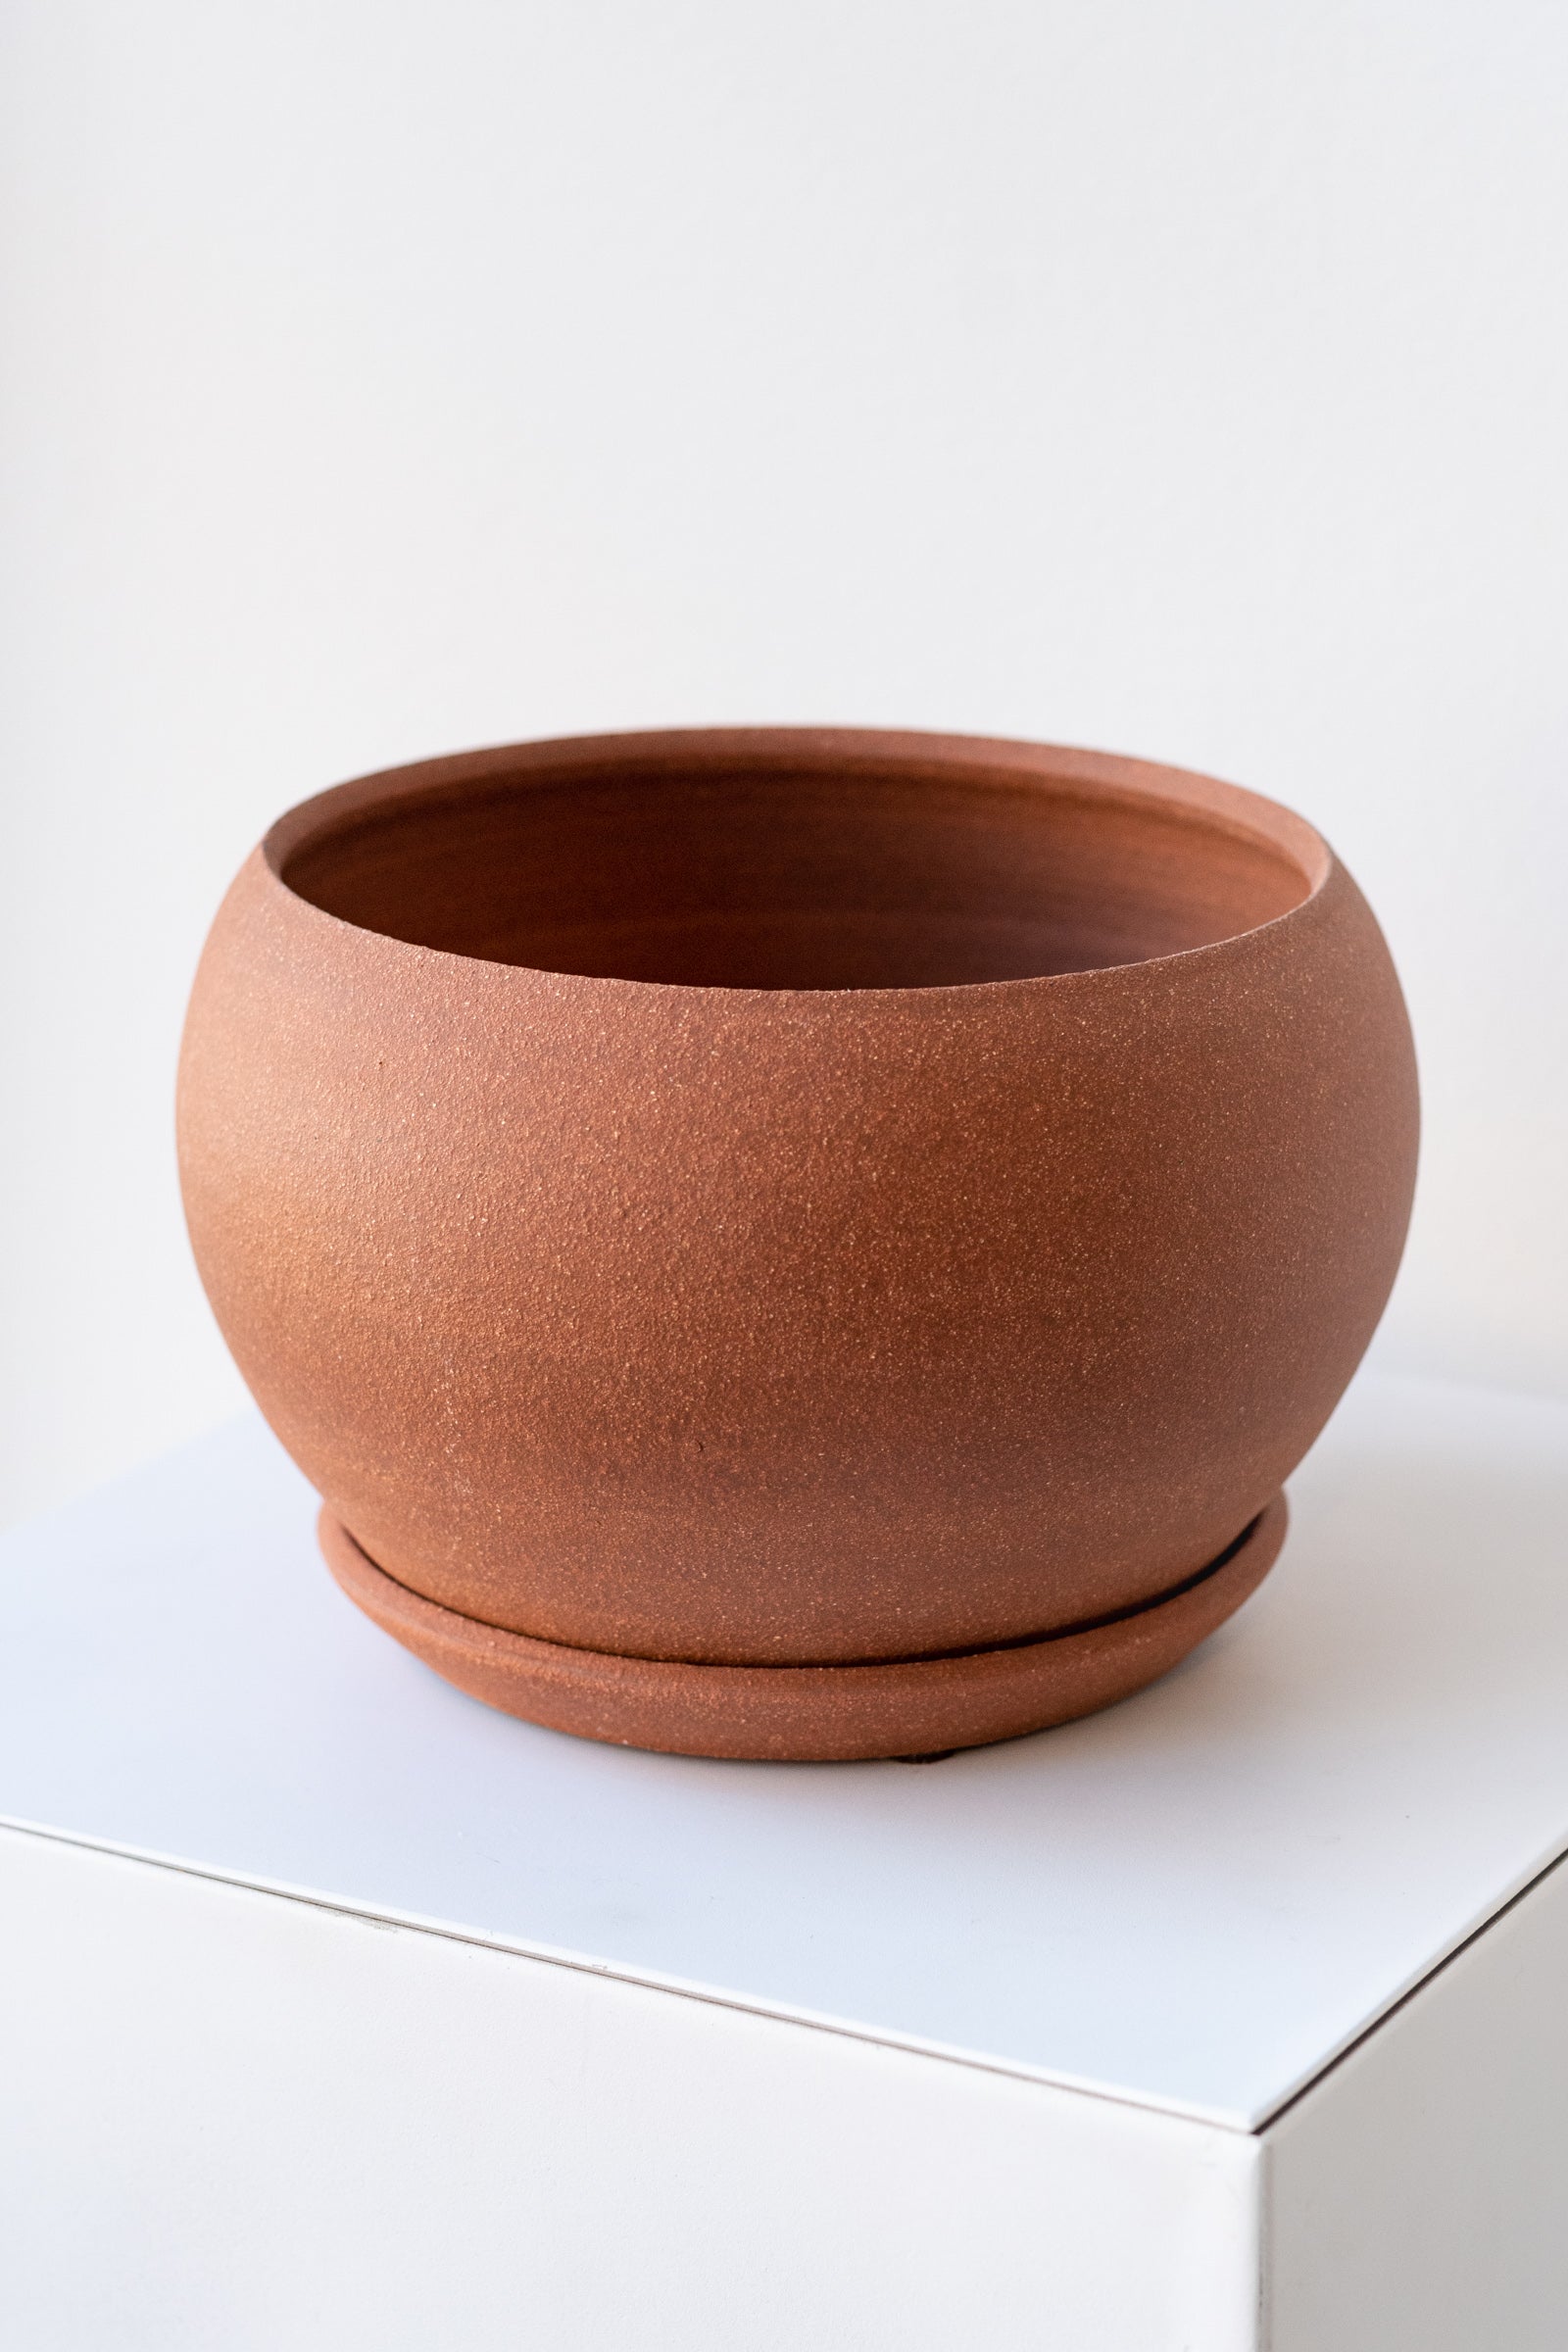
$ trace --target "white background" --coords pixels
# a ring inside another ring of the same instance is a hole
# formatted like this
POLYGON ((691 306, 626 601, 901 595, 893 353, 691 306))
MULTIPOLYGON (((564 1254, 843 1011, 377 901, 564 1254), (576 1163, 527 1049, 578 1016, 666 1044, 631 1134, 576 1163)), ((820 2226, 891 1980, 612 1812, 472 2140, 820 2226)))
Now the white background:
POLYGON ((1510 0, 10 0, 3 17, 5 803, 2 1511, 38 1506, 229 1411, 240 1395, 188 1265, 174 1188, 169 1107, 181 1004, 206 922, 231 869, 277 809, 348 772, 535 732, 731 719, 925 724, 1080 741, 1208 768, 1292 801, 1327 830, 1380 909, 1408 988, 1421 1050, 1429 1128, 1415 1237, 1380 1349, 1399 1366, 1568 1392, 1564 761, 1568 749, 1568 11, 1510 0))

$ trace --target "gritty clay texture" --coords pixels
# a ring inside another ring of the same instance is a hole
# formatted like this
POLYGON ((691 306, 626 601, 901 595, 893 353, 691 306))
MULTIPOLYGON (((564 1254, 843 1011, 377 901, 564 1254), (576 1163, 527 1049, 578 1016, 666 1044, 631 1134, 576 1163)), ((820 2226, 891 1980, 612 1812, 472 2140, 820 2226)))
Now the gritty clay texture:
POLYGON ((1408 1023, 1385 944, 1354 883, 1302 819, 1235 787, 1128 760, 1016 743, 858 731, 729 730, 537 743, 426 763, 341 787, 289 812, 242 868, 215 923, 193 995, 180 1070, 180 1156, 192 1241, 219 1320, 265 1413, 326 1501, 322 1540, 338 1580, 376 1620, 461 1686, 512 1711, 590 1736, 703 1754, 811 1757, 904 1754, 1007 1737, 1098 1707, 1159 1675, 1245 1598, 1280 1545, 1283 1481, 1321 1428, 1372 1335, 1400 1254, 1413 1184, 1418 1107, 1408 1023))

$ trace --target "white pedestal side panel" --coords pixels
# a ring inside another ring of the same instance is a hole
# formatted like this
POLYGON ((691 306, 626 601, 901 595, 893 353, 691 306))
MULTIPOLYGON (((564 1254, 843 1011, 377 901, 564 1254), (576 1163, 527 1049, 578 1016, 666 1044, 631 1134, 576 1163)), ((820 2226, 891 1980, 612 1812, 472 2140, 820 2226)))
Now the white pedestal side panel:
POLYGON ((1561 2352, 1568 2343, 1568 1864, 1560 1864, 1486 1930, 1277 2121, 1266 2133, 1269 2352, 1561 2352))
POLYGON ((1260 2152, 1247 2135, 457 1940, 14 1832, 0 1834, 0 2343, 18 2352, 1253 2352, 1260 2152))

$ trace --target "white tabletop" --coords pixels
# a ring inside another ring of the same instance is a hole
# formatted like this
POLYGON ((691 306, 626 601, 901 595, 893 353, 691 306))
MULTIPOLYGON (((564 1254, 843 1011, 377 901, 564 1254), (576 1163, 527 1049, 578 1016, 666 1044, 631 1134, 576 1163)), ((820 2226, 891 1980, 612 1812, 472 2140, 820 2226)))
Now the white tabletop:
POLYGON ((241 1421, 0 1544, 0 1814, 10 1822, 344 1904, 1249 2129, 1256 2126, 1568 1844, 1568 1404, 1364 1375, 1292 1490, 1295 1523, 1279 1568, 1238 1618, 1163 1685, 1095 1720, 932 1765, 740 1766, 598 1747, 507 1719, 449 1688, 355 1612, 328 1578, 313 1543, 314 1497, 258 1420, 241 1421))

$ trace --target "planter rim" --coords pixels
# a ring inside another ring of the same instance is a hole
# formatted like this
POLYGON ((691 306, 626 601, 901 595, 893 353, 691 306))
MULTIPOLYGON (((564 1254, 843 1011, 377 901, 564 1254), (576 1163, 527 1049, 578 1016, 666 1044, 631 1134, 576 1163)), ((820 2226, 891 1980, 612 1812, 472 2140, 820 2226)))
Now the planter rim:
POLYGON ((1103 982, 1115 975, 1192 966, 1300 921, 1340 869, 1333 850, 1316 828, 1291 808, 1263 795, 1198 771, 1129 756, 1023 739, 873 727, 790 725, 666 728, 525 739, 370 771, 298 802, 273 822, 253 854, 273 888, 309 918, 351 937, 370 939, 400 957, 513 976, 518 986, 542 979, 586 991, 771 1005, 808 1001, 839 1011, 866 1001, 964 1000, 1103 982), (959 780, 1049 787, 1060 798, 1143 806, 1216 834, 1265 844, 1301 873, 1302 894, 1291 906, 1255 925, 1169 953, 1053 973, 917 985, 769 988, 564 972, 409 941, 335 913, 292 887, 284 875, 288 860, 309 843, 412 802, 478 784, 535 780, 540 788, 671 767, 726 769, 740 762, 757 773, 811 770, 843 775, 928 777, 946 772, 959 780))

